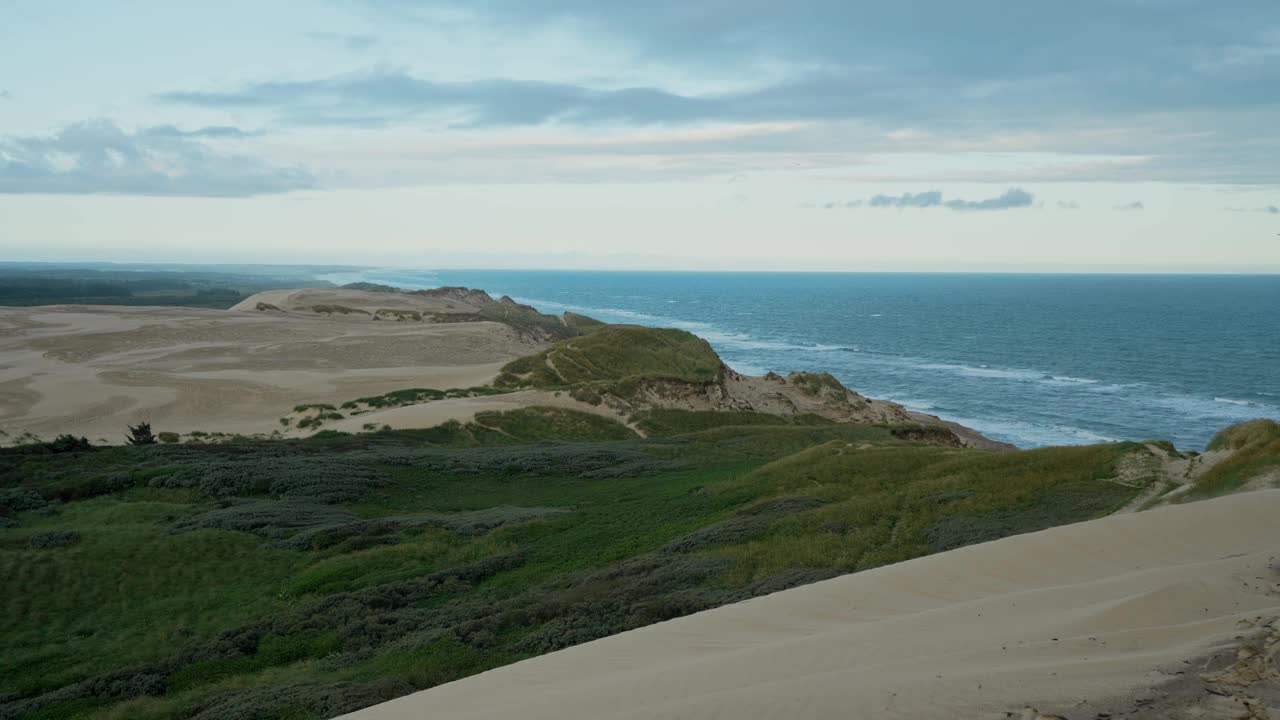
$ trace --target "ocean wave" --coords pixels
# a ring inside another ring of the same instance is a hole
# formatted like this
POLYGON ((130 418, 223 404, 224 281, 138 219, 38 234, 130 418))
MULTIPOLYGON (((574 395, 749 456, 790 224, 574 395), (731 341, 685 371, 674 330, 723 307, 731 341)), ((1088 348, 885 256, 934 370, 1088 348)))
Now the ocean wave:
POLYGON ((948 363, 919 363, 914 365, 917 369, 930 370, 939 370, 967 376, 975 377, 1033 381, 1042 379, 1047 375, 1040 371, 1033 370, 1002 368, 995 368, 987 366, 976 366, 948 363))
POLYGON ((1101 381, 1094 379, 1069 376, 1048 376, 1050 381, 1068 384, 1081 384, 1090 385, 1099 383, 1101 381))
POLYGON ((1266 404, 1221 397, 1208 398, 1182 395, 1166 395, 1152 398, 1148 401, 1154 405, 1168 409, 1187 417, 1231 422, 1252 419, 1259 417, 1280 417, 1280 409, 1266 404))
POLYGON ((1076 426, 1052 423, 1042 423, 994 418, 964 417, 948 414, 946 419, 974 429, 993 439, 1009 442, 1020 447, 1039 447, 1055 445, 1071 445, 1113 442, 1116 438, 1076 426))
POLYGON ((935 409, 937 406, 933 401, 914 399, 907 399, 885 398, 902 405, 910 410, 925 412, 935 409))

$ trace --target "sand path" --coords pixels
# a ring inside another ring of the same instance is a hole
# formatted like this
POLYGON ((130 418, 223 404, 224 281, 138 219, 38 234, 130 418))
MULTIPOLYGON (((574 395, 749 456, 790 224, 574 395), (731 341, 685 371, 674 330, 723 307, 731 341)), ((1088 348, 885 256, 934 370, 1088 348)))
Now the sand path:
POLYGON ((974 546, 810 585, 607 638, 431 689, 346 716, 354 720, 406 720, 422 718, 683 718, 1019 718, 1027 704, 1071 718, 1093 718, 1106 709, 1129 707, 1158 718, 1162 683, 1172 698, 1181 682, 1188 695, 1172 712, 1190 712, 1206 702, 1246 707, 1234 685, 1221 685, 1221 695, 1188 685, 1202 682, 1192 659, 1245 642, 1280 611, 1275 562, 1280 552, 1280 491, 1264 491, 1113 517, 974 546))

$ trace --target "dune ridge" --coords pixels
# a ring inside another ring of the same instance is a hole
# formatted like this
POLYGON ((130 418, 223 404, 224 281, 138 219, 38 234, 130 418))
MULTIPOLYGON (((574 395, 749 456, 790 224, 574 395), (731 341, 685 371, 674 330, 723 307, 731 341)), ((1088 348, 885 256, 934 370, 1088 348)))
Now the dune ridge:
POLYGON ((1280 707, 1280 679, 1275 662, 1280 596, 1276 561, 1280 553, 1280 490, 1264 490, 1134 514, 1120 515, 954 550, 790 590, 610 637, 440 686, 344 716, 350 720, 406 720, 429 717, 612 718, 1001 718, 1059 714, 1068 718, 1093 718, 1122 713, 1130 717, 1268 717, 1267 706, 1280 707))

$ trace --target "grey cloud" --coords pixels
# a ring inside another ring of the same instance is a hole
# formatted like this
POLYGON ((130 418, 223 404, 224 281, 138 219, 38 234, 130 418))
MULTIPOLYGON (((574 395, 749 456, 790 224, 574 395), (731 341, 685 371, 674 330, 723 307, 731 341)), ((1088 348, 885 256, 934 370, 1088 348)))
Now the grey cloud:
POLYGON ((647 60, 683 67, 826 67, 843 71, 868 69, 892 77, 898 86, 969 94, 972 105, 1033 110, 1042 103, 1046 115, 1054 108, 1088 108, 1117 114, 1196 107, 1276 107, 1280 60, 1274 54, 1277 19, 1273 0, 1082 0, 1072 3, 1010 3, 1005 0, 922 0, 910 3, 852 3, 845 0, 798 0, 784 4, 766 0, 655 0, 641 4, 622 0, 362 0, 397 26, 414 17, 436 24, 442 12, 472 18, 475 23, 526 32, 533 26, 569 30, 640 53, 647 60))
POLYGON ((300 124, 380 125, 434 112, 460 112, 466 115, 470 126, 537 125, 557 120, 584 124, 686 122, 702 119, 748 117, 771 119, 802 116, 803 108, 784 109, 770 97, 778 90, 717 97, 692 97, 646 87, 598 90, 577 85, 501 79, 461 82, 438 82, 415 77, 400 71, 380 71, 308 81, 256 83, 230 92, 168 92, 156 96, 161 102, 218 109, 259 108, 276 112, 288 121, 300 124), (361 108, 359 113, 351 113, 353 107, 361 108))
POLYGON ((941 206, 943 197, 941 191, 929 191, 915 194, 907 193, 898 196, 878 195, 874 196, 867 202, 870 207, 921 208, 941 206))
POLYGON ((185 132, 167 125, 127 132, 106 119, 69 125, 51 136, 8 137, 0 140, 0 193, 92 194, 97 193, 176 196, 243 197, 317 187, 316 179, 304 169, 272 166, 251 157, 216 153, 198 139, 242 136, 230 128, 207 128, 185 132))
POLYGON ((962 199, 944 200, 942 191, 930 191, 918 193, 905 193, 901 195, 876 195, 866 202, 868 206, 879 208, 922 208, 945 207, 955 210, 966 211, 980 211, 1014 209, 1030 207, 1034 202, 1034 195, 1019 188, 1013 188, 996 197, 972 201, 962 199))
POLYGON ((12 98, 12 96, 10 92, 6 90, 0 90, 0 100, 8 100, 12 98))
POLYGON ((1116 206, 1112 209, 1119 211, 1137 211, 1144 210, 1145 208, 1144 204, 1138 200, 1134 202, 1116 206))
POLYGON ((945 203, 947 207, 958 210, 1000 210, 1030 207, 1034 202, 1033 195, 1019 188, 1009 190, 997 197, 976 201, 955 200, 945 203))
MULTIPOLYGON (((1274 52, 1280 37, 1274 0, 1082 0, 1072 3, 1011 3, 1006 0, 924 0, 908 3, 854 3, 847 0, 737 0, 656 0, 644 3, 610 0, 359 0, 388 26, 449 22, 519 35, 546 28, 621 49, 652 65, 677 69, 682 75, 749 78, 760 67, 775 81, 734 95, 686 97, 657 88, 612 92, 546 87, 509 103, 475 97, 454 104, 482 125, 549 121, 661 123, 779 120, 853 121, 887 130, 914 126, 937 136, 998 143, 1022 130, 1055 137, 1069 131, 1095 132, 1087 147, 1046 147, 1045 151, 1125 154, 1149 158, 1146 166, 1101 168, 1112 179, 1175 179, 1208 182, 1280 183, 1280 144, 1274 119, 1280 111, 1280 56, 1274 52), (1140 136, 1139 143, 1115 152, 1112 139, 1119 131, 1140 136)), ((381 110, 375 104, 358 116, 310 107, 275 108, 293 122, 392 122, 415 112, 399 99, 381 110)), ((493 81, 487 90, 505 94, 501 81, 493 81)))
POLYGON ((1070 210, 1077 210, 1081 207, 1079 203, 1074 201, 1058 201, 1056 204, 1059 209, 1070 210))

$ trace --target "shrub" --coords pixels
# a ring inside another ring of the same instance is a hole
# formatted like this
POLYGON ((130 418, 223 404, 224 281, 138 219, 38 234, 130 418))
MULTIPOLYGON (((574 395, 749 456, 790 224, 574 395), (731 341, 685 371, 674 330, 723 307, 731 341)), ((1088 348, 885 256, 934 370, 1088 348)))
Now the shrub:
POLYGON ((79 542, 81 538, 80 533, 75 531, 54 531, 32 536, 30 539, 30 546, 34 549, 47 549, 65 547, 79 542))
POLYGON ((135 426, 128 426, 129 436, 125 439, 129 445, 148 445, 156 443, 156 439, 152 432, 150 423, 142 422, 135 426))
POLYGON ((41 494, 28 488, 0 488, 0 514, 5 514, 22 511, 40 509, 48 503, 41 494))
POLYGON ((302 456, 270 457, 251 456, 244 458, 204 458, 169 475, 152 479, 151 485, 157 487, 193 487, 208 497, 223 497, 254 495, 268 492, 281 498, 308 499, 324 503, 338 503, 357 499, 385 483, 385 474, 357 458, 315 458, 302 456))
POLYGON ((52 441, 48 443, 49 450, 54 453, 81 451, 94 449, 86 437, 78 437, 68 434, 63 434, 58 436, 52 441))
POLYGON ((181 520, 172 526, 172 532, 179 533, 209 528, 251 533, 268 539, 282 539, 303 531, 324 527, 348 524, 359 519, 354 514, 328 506, 313 503, 260 500, 236 503, 224 508, 215 509, 181 520))
POLYGON ((158 440, 162 443, 169 444, 179 443, 181 438, 177 432, 159 432, 157 435, 158 440))

